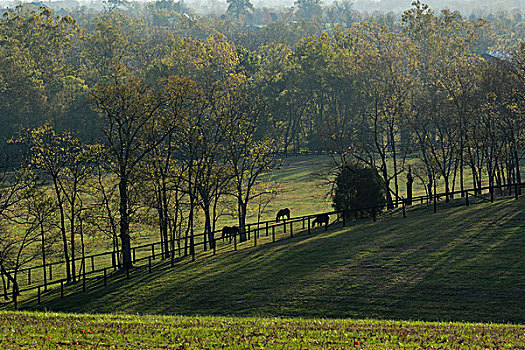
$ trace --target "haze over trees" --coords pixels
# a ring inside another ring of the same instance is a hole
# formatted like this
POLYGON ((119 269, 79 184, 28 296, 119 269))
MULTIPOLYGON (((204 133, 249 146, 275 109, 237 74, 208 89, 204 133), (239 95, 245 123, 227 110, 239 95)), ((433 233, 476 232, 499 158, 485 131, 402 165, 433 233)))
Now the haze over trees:
POLYGON ((55 13, 46 7, 22 6, 4 13, 0 23, 0 149, 6 160, 0 188, 1 241, 0 264, 3 279, 16 280, 16 271, 31 261, 65 259, 68 279, 74 282, 84 266, 77 266, 75 257, 84 256, 95 240, 107 242, 108 249, 123 250, 115 264, 130 268, 132 241, 139 227, 158 231, 165 259, 173 253, 173 238, 184 238, 185 254, 193 254, 195 230, 204 229, 207 248, 214 249, 214 231, 227 203, 234 203, 233 213, 244 239, 247 213, 267 191, 262 180, 278 162, 279 157, 293 152, 322 151, 330 153, 339 167, 355 163, 369 168, 378 178, 389 209, 403 194, 401 188, 410 162, 414 176, 432 195, 440 182, 446 192, 481 187, 485 178, 492 185, 506 185, 522 181, 525 133, 525 54, 523 20, 519 12, 466 18, 451 10, 435 11, 417 0, 401 17, 387 13, 362 13, 346 1, 324 4, 319 1, 296 1, 293 9, 274 12, 246 1, 233 1, 219 16, 198 16, 185 3, 165 0, 150 3, 108 2, 105 12, 81 8, 55 13))

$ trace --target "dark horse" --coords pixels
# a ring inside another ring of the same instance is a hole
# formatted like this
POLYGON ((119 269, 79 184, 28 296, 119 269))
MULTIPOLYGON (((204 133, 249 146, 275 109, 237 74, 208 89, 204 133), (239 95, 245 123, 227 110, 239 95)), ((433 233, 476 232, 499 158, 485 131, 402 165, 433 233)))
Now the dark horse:
POLYGON ((325 224, 325 230, 327 229, 329 221, 329 215, 327 214, 318 214, 320 215, 316 215, 316 216, 312 223, 312 227, 315 227, 317 223, 320 226, 322 226, 322 224, 325 224))
POLYGON ((285 216, 288 219, 290 219, 290 209, 288 208, 284 208, 279 210, 276 216, 276 222, 279 222, 281 218, 283 221, 285 216))
POLYGON ((225 238, 230 238, 230 242, 233 236, 238 234, 239 232, 239 228, 236 226, 224 226, 222 230, 222 236, 223 242, 225 238))

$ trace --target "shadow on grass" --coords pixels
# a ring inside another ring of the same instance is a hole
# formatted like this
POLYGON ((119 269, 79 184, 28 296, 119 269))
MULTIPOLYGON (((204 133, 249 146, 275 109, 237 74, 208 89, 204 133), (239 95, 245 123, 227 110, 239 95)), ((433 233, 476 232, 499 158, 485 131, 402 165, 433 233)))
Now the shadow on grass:
POLYGON ((108 280, 108 286, 103 288, 101 280, 88 284, 88 291, 83 294, 81 284, 68 289, 67 298, 44 297, 42 304, 29 303, 22 306, 27 308, 71 312, 259 316, 339 317, 510 322, 523 322, 525 318, 525 261, 520 257, 525 246, 524 199, 519 201, 505 200, 492 205, 488 203, 467 208, 451 203, 432 215, 430 208, 409 211, 407 220, 395 215, 385 217, 377 222, 326 231, 319 230, 309 236, 304 232, 293 238, 250 248, 246 247, 236 252, 228 251, 193 262, 185 259, 172 268, 169 262, 157 263, 150 275, 147 268, 133 270, 129 281, 123 277, 108 280))

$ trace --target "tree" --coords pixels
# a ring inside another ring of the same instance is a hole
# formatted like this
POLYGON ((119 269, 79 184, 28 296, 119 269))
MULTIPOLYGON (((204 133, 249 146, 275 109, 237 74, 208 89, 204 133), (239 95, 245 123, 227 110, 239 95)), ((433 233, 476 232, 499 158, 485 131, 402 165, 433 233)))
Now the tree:
POLYGON ((225 156, 233 177, 233 195, 237 203, 237 210, 241 242, 247 239, 245 231, 248 204, 255 198, 264 194, 264 192, 255 192, 256 186, 262 174, 272 169, 276 162, 277 144, 272 138, 258 134, 258 121, 264 109, 261 102, 247 80, 242 79, 237 82, 238 89, 230 91, 229 104, 229 115, 230 127, 227 131, 225 143, 225 156))
MULTIPOLYGON (((4 298, 8 300, 8 285, 12 283, 12 294, 15 299, 19 294, 19 288, 16 275, 23 263, 21 260, 22 252, 39 237, 35 237, 34 232, 26 230, 24 233, 17 232, 13 232, 12 225, 7 224, 13 222, 18 215, 16 211, 16 207, 22 199, 20 195, 24 190, 25 184, 17 174, 11 171, 4 165, 1 169, 0 176, 0 275, 2 279, 4 290, 4 298), (5 280, 7 277, 7 284, 5 280)), ((27 254, 24 258, 26 262, 30 261, 34 255, 27 254)))
MULTIPOLYGON (((139 171, 140 165, 151 152, 162 143, 167 136, 171 134, 176 125, 171 124, 172 119, 163 118, 160 107, 167 104, 166 95, 152 90, 142 81, 125 70, 120 70, 111 83, 98 85, 92 95, 95 106, 103 121, 106 145, 114 173, 118 181, 119 197, 119 228, 122 247, 123 267, 128 268, 132 267, 130 233, 130 225, 132 216, 134 212, 134 204, 131 200, 141 175, 139 171)), ((177 88, 173 87, 174 91, 184 95, 186 92, 183 86, 187 80, 173 80, 173 85, 182 84, 177 88)))
POLYGON ((67 280, 76 281, 76 264, 75 260, 76 246, 76 236, 79 229, 77 220, 83 210, 81 197, 89 179, 97 158, 101 152, 101 145, 94 145, 84 144, 67 131, 57 134, 52 126, 47 124, 39 128, 28 130, 26 134, 16 141, 29 145, 29 154, 25 166, 27 172, 41 178, 44 184, 52 186, 56 204, 59 214, 59 225, 62 238, 64 258, 66 262, 66 272, 67 280), (67 233, 69 233, 69 248, 67 241, 67 233))
MULTIPOLYGON (((37 127, 47 122, 54 126, 67 124, 72 107, 84 92, 85 85, 81 75, 80 65, 75 56, 76 50, 72 49, 79 39, 79 29, 75 20, 68 16, 56 16, 47 8, 42 7, 37 13, 24 13, 22 8, 6 12, 0 21, 0 36, 2 40, 0 47, 0 60, 2 68, 0 75, 0 115, 6 123, 0 134, 5 140, 13 136, 15 132, 31 127, 37 127)), ((79 120, 83 111, 76 109, 75 114, 76 127, 80 126, 79 120)))
POLYGON ((338 211, 344 211, 344 214, 348 216, 352 213, 357 217, 358 212, 362 215, 366 214, 373 215, 381 211, 381 207, 385 202, 384 186, 380 177, 375 169, 354 163, 346 163, 338 170, 335 181, 332 197, 334 209, 338 211))
MULTIPOLYGON (((425 105, 417 105, 415 109, 421 108, 435 115, 429 117, 440 121, 442 131, 448 119, 447 133, 454 133, 450 139, 452 145, 443 144, 443 140, 431 140, 441 142, 447 150, 438 155, 440 167, 439 171, 445 182, 446 192, 454 189, 455 182, 450 177, 455 178, 458 168, 462 195, 464 187, 464 176, 463 172, 466 156, 469 156, 474 178, 476 173, 474 156, 477 150, 467 146, 475 141, 469 139, 468 129, 472 127, 471 122, 475 123, 477 116, 476 106, 472 102, 479 84, 479 71, 477 67, 480 59, 476 52, 481 30, 486 27, 486 22, 482 20, 464 21, 459 13, 446 10, 442 10, 440 16, 436 16, 428 6, 421 4, 419 0, 413 3, 413 8, 403 14, 404 33, 412 40, 419 51, 419 78, 421 82, 423 96, 429 95, 443 106, 439 109, 432 109, 425 105), (441 113, 443 107, 447 109, 446 113, 441 113), (451 152, 451 147, 455 147, 455 152, 451 152)), ((435 131, 429 130, 431 138, 435 136, 435 131)), ((430 122, 429 127, 434 127, 430 122)))
POLYGON ((360 67, 363 81, 360 85, 362 101, 359 111, 359 120, 355 120, 355 124, 349 126, 357 129, 355 140, 358 145, 349 145, 348 153, 361 162, 377 169, 383 181, 387 203, 389 210, 393 207, 392 195, 399 200, 398 176, 403 170, 408 147, 400 147, 399 140, 403 138, 403 123, 410 111, 410 93, 413 89, 415 72, 417 67, 413 58, 414 52, 413 45, 402 33, 390 30, 387 26, 373 23, 363 24, 356 28, 358 41, 356 49, 357 61, 360 67), (393 162, 393 167, 388 166, 391 158, 393 162), (393 181, 394 189, 389 188, 393 181))
POLYGON ((301 18, 310 20, 320 15, 321 11, 321 6, 322 0, 294 0, 294 5, 297 13, 301 18))
POLYGON ((146 139, 147 129, 152 128, 162 102, 155 94, 138 79, 131 76, 123 71, 112 83, 98 86, 92 96, 96 105, 96 109, 100 114, 103 121, 107 148, 114 166, 113 171, 118 179, 119 197, 119 217, 120 236, 122 247, 123 268, 130 268, 132 264, 131 254, 130 229, 131 216, 134 211, 131 204, 131 193, 139 175, 137 171, 139 164, 145 157, 161 140, 156 140, 153 145, 147 143, 146 139))
POLYGON ((226 13, 231 14, 237 17, 238 18, 243 15, 247 14, 254 9, 253 4, 249 1, 251 0, 227 0, 228 6, 226 13))

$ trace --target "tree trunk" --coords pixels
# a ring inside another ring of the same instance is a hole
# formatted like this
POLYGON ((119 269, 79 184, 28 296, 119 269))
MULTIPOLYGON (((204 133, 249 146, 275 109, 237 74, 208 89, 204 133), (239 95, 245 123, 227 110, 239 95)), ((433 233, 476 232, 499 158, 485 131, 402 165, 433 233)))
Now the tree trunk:
POLYGON ((396 203, 398 202, 399 196, 398 174, 397 169, 397 153, 393 129, 394 127, 392 124, 390 127, 390 140, 392 152, 393 167, 394 175, 394 183, 395 191, 396 203))
POLYGON ((163 212, 162 227, 162 232, 163 236, 164 246, 165 257, 166 259, 170 257, 169 241, 168 230, 168 221, 169 217, 168 210, 169 212, 168 204, 167 189, 165 181, 163 181, 162 186, 162 208, 163 212))
POLYGON ((203 210, 205 215, 205 225, 204 234, 207 235, 209 243, 209 247, 210 249, 214 249, 215 243, 214 234, 212 228, 211 216, 210 209, 210 204, 206 202, 203 206, 203 210))
POLYGON ((516 171, 516 182, 518 185, 517 187, 518 191, 518 195, 521 195, 521 179, 520 166, 518 154, 517 150, 514 150, 514 156, 516 171))
POLYGON ((8 293, 8 288, 6 283, 5 278, 3 273, 0 273, 0 274, 2 278, 3 289, 4 293, 3 292, 4 298, 5 301, 9 300, 8 293))
POLYGON ((75 251, 75 217, 74 213, 75 211, 74 207, 75 203, 74 197, 71 198, 70 217, 70 229, 71 251, 71 258, 72 282, 76 282, 76 272, 75 251))
POLYGON ((44 228, 43 223, 41 220, 39 224, 40 228, 41 238, 42 250, 41 248, 42 256, 42 261, 43 275, 44 285, 44 289, 47 290, 47 276, 46 263, 45 244, 45 232, 44 228))
POLYGON ((12 289, 13 290, 12 295, 14 296, 18 296, 20 295, 19 291, 19 287, 17 282, 15 278, 5 269, 3 265, 0 265, 0 272, 1 274, 6 276, 8 280, 9 281, 13 284, 12 289))
POLYGON ((122 247, 122 261, 124 269, 128 269, 132 267, 131 248, 129 230, 129 222, 128 199, 128 185, 127 180, 124 176, 120 181, 119 185, 120 203, 119 211, 120 215, 120 236, 122 247))
POLYGON ((239 227, 239 242, 243 242, 247 240, 246 229, 245 231, 246 221, 247 205, 240 198, 238 201, 238 207, 239 227))
POLYGON ((68 250, 68 246, 66 233, 65 222, 65 217, 63 205, 61 195, 60 197, 60 192, 57 181, 56 179, 53 179, 54 183, 55 192, 57 196, 57 200, 60 216, 60 228, 62 236, 63 246, 64 257, 65 261, 66 273, 66 278, 67 282, 71 282, 71 271, 70 260, 68 250))

